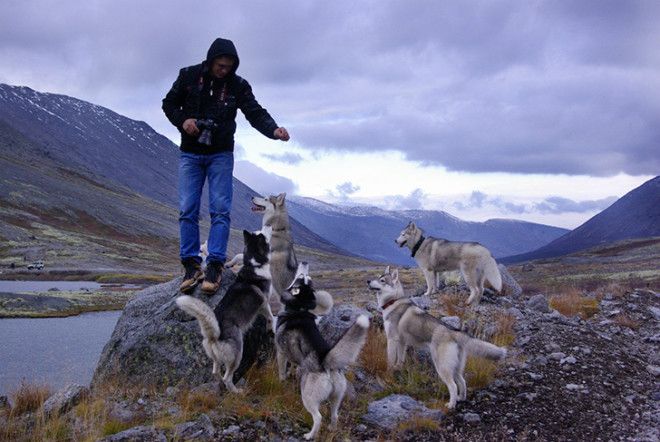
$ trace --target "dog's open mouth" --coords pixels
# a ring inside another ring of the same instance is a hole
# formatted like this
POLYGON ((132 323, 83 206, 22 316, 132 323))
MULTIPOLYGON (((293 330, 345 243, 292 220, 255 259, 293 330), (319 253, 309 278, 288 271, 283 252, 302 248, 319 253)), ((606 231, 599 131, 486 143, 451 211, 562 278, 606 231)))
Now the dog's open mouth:
POLYGON ((252 212, 262 212, 266 210, 266 207, 253 202, 251 209, 252 212))
POLYGON ((379 287, 375 287, 370 285, 368 286, 369 290, 374 291, 381 291, 381 288, 379 287))

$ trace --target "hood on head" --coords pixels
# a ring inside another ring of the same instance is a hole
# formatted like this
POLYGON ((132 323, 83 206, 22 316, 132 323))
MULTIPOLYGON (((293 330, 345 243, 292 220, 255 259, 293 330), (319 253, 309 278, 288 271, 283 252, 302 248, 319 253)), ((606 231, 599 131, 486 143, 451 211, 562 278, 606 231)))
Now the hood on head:
POLYGON ((234 67, 232 72, 236 72, 238 68, 239 64, 239 59, 236 48, 234 44, 231 40, 220 38, 216 38, 209 48, 207 55, 206 61, 209 65, 213 59, 222 56, 229 56, 234 58, 235 62, 234 67))

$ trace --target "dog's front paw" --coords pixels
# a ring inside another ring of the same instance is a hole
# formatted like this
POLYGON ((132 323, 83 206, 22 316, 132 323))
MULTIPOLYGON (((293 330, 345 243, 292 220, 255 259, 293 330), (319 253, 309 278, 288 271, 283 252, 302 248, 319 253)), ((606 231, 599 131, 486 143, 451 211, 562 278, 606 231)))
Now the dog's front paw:
POLYGON ((314 439, 315 435, 312 431, 309 432, 303 435, 303 437, 305 440, 309 440, 314 439))

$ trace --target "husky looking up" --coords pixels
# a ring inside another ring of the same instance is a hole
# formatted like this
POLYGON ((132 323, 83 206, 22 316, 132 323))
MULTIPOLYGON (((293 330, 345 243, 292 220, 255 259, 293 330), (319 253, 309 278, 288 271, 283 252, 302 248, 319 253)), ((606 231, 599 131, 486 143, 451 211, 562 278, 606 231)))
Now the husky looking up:
POLYGON ((399 236, 395 241, 400 247, 407 246, 411 251, 411 255, 423 272, 427 285, 427 291, 423 294, 430 295, 437 292, 442 272, 454 270, 459 270, 470 290, 470 295, 466 303, 478 305, 484 290, 484 284, 486 280, 499 292, 503 286, 500 273, 496 263, 488 249, 480 244, 473 242, 456 242, 430 237, 424 237, 422 230, 411 221, 401 232, 399 236))
POLYGON ((270 241, 271 251, 271 262, 272 288, 281 298, 285 292, 295 278, 298 267, 298 261, 294 251, 292 235, 291 235, 289 218, 285 203, 286 193, 281 193, 276 196, 269 196, 268 198, 256 197, 252 197, 253 208, 253 212, 263 214, 262 225, 272 227, 272 236, 270 241))
POLYGON ((213 362, 213 374, 218 374, 221 365, 225 365, 225 372, 222 379, 228 390, 232 392, 240 392, 233 383, 233 376, 240 364, 243 352, 243 335, 261 312, 272 325, 273 320, 268 304, 268 295, 270 287, 269 248, 265 234, 256 234, 243 230, 245 245, 243 255, 243 266, 237 275, 236 279, 214 310, 201 300, 185 295, 177 298, 176 303, 184 311, 198 319, 203 339, 202 345, 206 353, 213 362))
POLYGON ((391 271, 388 266, 384 274, 375 280, 368 281, 369 289, 375 291, 378 305, 382 311, 387 342, 387 359, 389 369, 399 369, 405 361, 408 346, 419 349, 424 347, 429 351, 437 373, 448 389, 450 397, 447 407, 453 410, 458 400, 466 400, 467 388, 463 375, 467 356, 474 355, 496 360, 503 359, 507 353, 505 349, 484 341, 470 337, 464 333, 448 328, 443 322, 416 306, 405 294, 398 276, 398 270, 391 271))
MULTIPOLYGON (((331 419, 330 428, 335 428, 338 418, 338 411, 344 396, 347 382, 343 371, 349 365, 355 362, 366 340, 369 321, 366 315, 360 315, 353 324, 334 346, 329 345, 322 336, 319 331, 312 311, 318 307, 306 264, 302 263, 299 268, 298 275, 289 288, 288 295, 282 298, 286 308, 278 317, 277 330, 275 339, 278 355, 278 366, 282 357, 291 361, 298 365, 301 376, 301 393, 303 404, 314 420, 312 429, 304 435, 304 439, 311 439, 316 436, 320 428, 322 417, 319 410, 321 403, 328 399, 331 400, 331 419)), ((280 367, 280 377, 284 373, 280 367)))

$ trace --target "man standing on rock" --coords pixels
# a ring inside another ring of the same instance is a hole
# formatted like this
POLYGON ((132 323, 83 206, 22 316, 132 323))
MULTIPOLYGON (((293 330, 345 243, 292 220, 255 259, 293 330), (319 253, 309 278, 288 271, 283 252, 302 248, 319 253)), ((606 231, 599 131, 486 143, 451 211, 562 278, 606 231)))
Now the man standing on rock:
POLYGON ((206 60, 200 64, 181 69, 175 82, 163 101, 162 108, 168 119, 181 133, 179 172, 179 192, 180 258, 186 272, 180 287, 181 292, 189 292, 203 280, 201 290, 207 294, 213 294, 219 287, 229 235, 232 196, 233 152, 237 109, 241 110, 250 124, 268 138, 289 141, 289 135, 286 129, 278 126, 271 116, 257 101, 248 82, 236 74, 240 61, 233 41, 218 38, 210 45, 206 60), (201 269, 199 229, 199 214, 203 185, 208 178, 208 184, 211 224, 208 241, 208 254, 206 272, 201 269))

